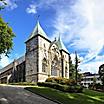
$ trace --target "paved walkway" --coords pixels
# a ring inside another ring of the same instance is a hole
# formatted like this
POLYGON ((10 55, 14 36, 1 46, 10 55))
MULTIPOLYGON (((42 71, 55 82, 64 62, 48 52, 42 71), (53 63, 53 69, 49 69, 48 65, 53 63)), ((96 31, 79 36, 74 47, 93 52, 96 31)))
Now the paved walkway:
POLYGON ((0 84, 0 104, 56 104, 56 103, 42 97, 32 93, 26 90, 22 87, 12 86, 7 86, 5 85, 1 86, 0 84))

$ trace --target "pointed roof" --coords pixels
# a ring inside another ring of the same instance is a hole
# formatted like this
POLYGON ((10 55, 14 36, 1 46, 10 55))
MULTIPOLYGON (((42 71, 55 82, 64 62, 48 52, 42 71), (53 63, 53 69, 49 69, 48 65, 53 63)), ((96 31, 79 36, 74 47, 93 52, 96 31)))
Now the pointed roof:
POLYGON ((29 37, 28 40, 32 38, 38 34, 46 38, 47 40, 48 38, 46 34, 42 28, 40 24, 39 20, 38 20, 34 29, 33 30, 33 31, 29 37))
POLYGON ((69 53, 64 44, 59 34, 58 41, 57 39, 56 43, 58 46, 61 51, 62 49, 67 52, 69 53))

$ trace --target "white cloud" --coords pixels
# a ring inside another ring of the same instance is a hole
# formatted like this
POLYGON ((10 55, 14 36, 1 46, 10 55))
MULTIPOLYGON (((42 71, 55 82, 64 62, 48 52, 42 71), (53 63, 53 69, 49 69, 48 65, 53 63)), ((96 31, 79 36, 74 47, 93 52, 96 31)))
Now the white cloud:
POLYGON ((55 26, 57 32, 60 32, 62 35, 64 42, 67 42, 65 43, 69 44, 69 50, 71 46, 74 50, 87 51, 85 56, 83 57, 82 68, 83 68, 87 71, 88 70, 89 72, 89 70, 93 72, 95 71, 96 73, 96 67, 98 70, 99 65, 103 63, 104 63, 104 59, 102 58, 100 58, 100 61, 93 62, 93 61, 92 59, 95 57, 98 57, 98 55, 102 49, 104 45, 104 16, 103 12, 104 8, 104 0, 101 0, 99 3, 99 0, 79 0, 73 5, 68 5, 71 4, 67 2, 65 7, 60 6, 56 11, 56 20, 54 23, 54 28, 55 26), (92 60, 91 62, 88 61, 92 60), (86 67, 88 68, 85 68, 86 67))
POLYGON ((100 56, 101 55, 97 55, 93 60, 93 61, 87 63, 83 63, 79 64, 79 68, 83 70, 80 71, 84 72, 89 71, 87 72, 98 73, 99 67, 100 65, 104 64, 104 55, 100 56))
MULTIPOLYGON (((104 1, 102 5, 102 2, 99 3, 98 0, 92 1, 88 0, 84 1, 85 0, 79 0, 79 2, 78 2, 73 5, 69 5, 69 3, 67 2, 65 7, 61 7, 60 4, 58 9, 57 7, 56 14, 56 19, 54 23, 54 26, 58 32, 60 32, 63 36, 64 41, 70 44, 69 46, 71 46, 77 49, 84 49, 88 50, 90 54, 94 52, 94 54, 96 54, 100 53, 99 52, 102 48, 104 44, 104 28, 103 24, 104 20, 103 10, 104 6, 104 1), (99 11, 98 12, 98 13, 95 12, 99 11), (99 12, 100 10, 100 14, 99 12), (70 43, 71 41, 71 45, 70 43), (70 6, 67 6, 68 5, 70 6), (96 53, 95 52, 96 50, 96 53)), ((87 55, 86 59, 88 57, 87 55)))
POLYGON ((16 53, 14 54, 9 55, 9 57, 5 56, 4 54, 0 55, 1 56, 0 63, 0 69, 6 66, 12 62, 13 62, 14 59, 17 59, 21 57, 22 55, 23 57, 25 53, 19 55, 19 54, 16 53))
POLYGON ((82 29, 80 29, 79 36, 78 34, 77 39, 75 39, 71 45, 76 48, 79 49, 87 49, 88 51, 87 56, 86 54, 85 60, 87 61, 93 58, 94 57, 96 57, 100 52, 104 45, 104 31, 103 27, 104 29, 103 23, 104 25, 104 16, 103 12, 104 6, 104 1, 102 0, 100 1, 102 2, 98 2, 98 0, 93 1, 85 0, 87 1, 80 0, 80 2, 78 2, 78 5, 77 3, 74 9, 78 11, 78 13, 82 15, 85 19, 86 17, 87 22, 86 26, 82 29))
MULTIPOLYGON (((16 3, 15 4, 15 0, 5 0, 5 3, 7 3, 7 5, 5 5, 5 7, 11 10, 12 10, 18 7, 16 3)), ((0 3, 2 5, 3 5, 1 1, 0 3)))
POLYGON ((99 55, 97 56, 96 57, 94 61, 97 62, 95 61, 100 61, 104 60, 104 55, 100 56, 99 55))
POLYGON ((13 59, 6 57, 3 53, 1 56, 0 64, 0 68, 4 67, 9 64, 9 63, 13 61, 13 59))
POLYGON ((37 6, 34 4, 30 4, 28 8, 27 7, 26 12, 32 14, 36 14, 37 12, 37 6))
POLYGON ((75 54, 73 53, 69 56, 71 56, 72 63, 75 64, 75 54))
POLYGON ((99 61, 95 61, 97 62, 91 62, 83 64, 82 63, 79 67, 81 70, 81 72, 85 72, 98 73, 99 67, 99 66, 103 64, 103 62, 99 61))
POLYGON ((98 72, 95 70, 97 70, 100 64, 104 63, 104 59, 102 58, 103 56, 98 56, 104 46, 104 12, 103 14, 104 6, 104 0, 65 0, 60 0, 62 1, 56 0, 45 0, 47 1, 41 0, 37 6, 37 7, 42 9, 42 8, 46 9, 50 8, 55 10, 55 14, 56 14, 54 21, 53 19, 53 24, 52 24, 55 29, 52 38, 56 36, 60 33, 64 42, 68 45, 69 49, 72 48, 73 50, 77 50, 81 52, 82 53, 84 52, 85 55, 84 56, 82 55, 81 57, 83 61, 81 64, 81 68, 83 68, 83 70, 90 71, 94 72, 92 71, 98 72), (95 61, 91 59, 96 58, 96 60, 97 61, 95 61), (100 60, 97 60, 99 57, 100 57, 100 60), (89 61, 92 60, 92 62, 89 61))
POLYGON ((37 13, 37 9, 41 9, 44 8, 45 9, 55 6, 55 3, 59 0, 49 0, 43 1, 45 0, 39 0, 39 2, 38 3, 34 3, 32 0, 32 2, 29 6, 28 8, 27 6, 26 12, 32 14, 36 14, 37 13))
MULTIPOLYGON (((70 55, 71 57, 72 63, 75 64, 75 53, 71 53, 70 55)), ((83 62, 83 57, 82 57, 77 54, 77 56, 80 62, 83 62)))
MULTIPOLYGON (((99 55, 94 58, 93 61, 85 63, 83 63, 83 59, 84 60, 82 56, 81 58, 78 54, 78 60, 79 58, 82 63, 79 63, 79 64, 78 68, 81 69, 81 72, 87 72, 85 71, 93 73, 98 73, 99 67, 101 65, 104 63, 104 61, 101 60, 104 60, 104 54, 103 56, 99 56, 99 55)), ((71 55, 72 63, 75 64, 75 55, 73 52, 71 55)))

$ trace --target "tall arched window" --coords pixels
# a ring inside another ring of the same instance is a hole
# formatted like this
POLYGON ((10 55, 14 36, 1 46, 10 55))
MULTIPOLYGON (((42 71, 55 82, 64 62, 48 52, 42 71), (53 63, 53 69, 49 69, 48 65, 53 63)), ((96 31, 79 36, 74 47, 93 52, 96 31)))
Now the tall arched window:
POLYGON ((65 70, 65 77, 69 76, 68 75, 68 70, 66 65, 65 70))
POLYGON ((58 72, 58 59, 56 55, 55 56, 51 64, 51 75, 53 76, 57 76, 58 72))
POLYGON ((42 72, 47 72, 47 61, 45 57, 42 61, 42 72))
POLYGON ((65 70, 65 77, 68 77, 68 72, 67 63, 66 61, 65 70))

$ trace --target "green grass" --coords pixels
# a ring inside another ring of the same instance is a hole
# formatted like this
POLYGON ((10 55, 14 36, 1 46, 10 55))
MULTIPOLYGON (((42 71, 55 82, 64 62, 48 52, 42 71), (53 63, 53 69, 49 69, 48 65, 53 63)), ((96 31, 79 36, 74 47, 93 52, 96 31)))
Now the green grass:
POLYGON ((25 88, 28 90, 33 92, 34 93, 47 97, 53 99, 51 100, 56 100, 62 103, 63 104, 104 104, 104 93, 99 92, 86 89, 82 92, 84 93, 67 93, 56 90, 51 88, 43 87, 28 87, 30 88, 25 88))
POLYGON ((29 86, 33 86, 37 85, 37 83, 33 83, 25 82, 20 82, 16 83, 9 83, 9 85, 16 85, 29 86))

